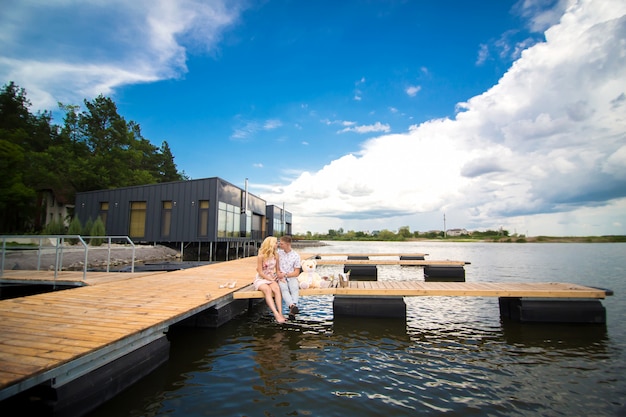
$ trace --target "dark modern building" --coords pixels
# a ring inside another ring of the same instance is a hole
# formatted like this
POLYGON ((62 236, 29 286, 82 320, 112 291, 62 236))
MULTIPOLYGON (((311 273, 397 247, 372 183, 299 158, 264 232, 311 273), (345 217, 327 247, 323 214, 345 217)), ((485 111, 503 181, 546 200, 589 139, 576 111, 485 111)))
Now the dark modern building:
POLYGON ((212 260, 222 260, 249 255, 251 248, 257 248, 265 237, 270 235, 281 236, 292 232, 292 216, 282 208, 273 205, 267 206, 266 201, 248 192, 247 187, 243 189, 217 177, 201 179, 76 193, 75 214, 83 224, 99 217, 104 222, 107 236, 127 236, 137 243, 150 243, 161 244, 180 249, 185 259, 212 260))

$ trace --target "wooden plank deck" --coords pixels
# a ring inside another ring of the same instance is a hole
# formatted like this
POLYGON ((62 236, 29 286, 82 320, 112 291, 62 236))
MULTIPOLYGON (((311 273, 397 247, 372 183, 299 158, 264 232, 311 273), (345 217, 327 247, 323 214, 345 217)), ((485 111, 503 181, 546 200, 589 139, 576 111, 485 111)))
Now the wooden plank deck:
MULTIPOLYGON (((607 296, 605 290, 575 284, 551 282, 539 283, 501 283, 479 282, 435 282, 413 281, 350 281, 348 287, 342 288, 308 289, 299 291, 301 296, 320 295, 367 296, 459 296, 486 297, 522 297, 545 298, 580 298, 603 299, 607 296)), ((262 298, 264 294, 249 287, 232 294, 235 299, 262 298)))
MULTIPOLYGON (((87 286, 0 301, 0 401, 24 390, 52 379, 62 379, 69 373, 86 372, 90 366, 120 357, 162 335, 173 324, 211 307, 225 305, 233 300, 232 293, 250 284, 255 276, 256 257, 252 257, 170 272, 109 273, 109 281, 99 273, 87 273, 87 286), (235 288, 229 288, 224 284, 237 281, 235 288)), ((71 281, 82 280, 82 272, 64 272, 60 276, 71 281)))

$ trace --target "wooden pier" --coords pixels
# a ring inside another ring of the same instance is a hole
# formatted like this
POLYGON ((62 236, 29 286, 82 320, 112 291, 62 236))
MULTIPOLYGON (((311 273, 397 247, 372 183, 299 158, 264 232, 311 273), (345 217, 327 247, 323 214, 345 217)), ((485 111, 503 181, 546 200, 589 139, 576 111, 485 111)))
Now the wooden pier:
MULTIPOLYGON (((201 313, 214 313, 216 324, 231 317, 220 318, 220 309, 234 310, 232 293, 252 283, 256 268, 256 257, 242 259, 169 272, 113 273, 87 272, 85 279, 82 272, 61 272, 55 280, 53 272, 43 271, 4 271, 2 283, 18 283, 78 285, 77 288, 0 301, 0 401, 42 384, 54 389, 90 373, 156 341, 163 339, 170 326, 191 318, 201 313)), ((245 309, 248 302, 239 302, 245 309)))
MULTIPOLYGON (((542 283, 507 283, 473 282, 435 282, 413 281, 349 281, 347 287, 323 288, 300 290, 300 296, 311 296, 316 295, 386 297, 440 296, 457 297, 513 297, 589 299, 603 299, 607 296, 605 290, 574 284, 550 282, 542 283)), ((263 294, 249 286, 233 294, 234 299, 262 298, 263 294)))
MULTIPOLYGON (((169 272, 103 273, 62 272, 55 278, 50 271, 4 271, 1 283, 37 283, 73 285, 77 288, 0 301, 0 402, 32 388, 41 386, 61 392, 66 385, 84 385, 93 390, 96 384, 76 384, 76 382, 116 363, 118 368, 130 369, 136 378, 146 374, 167 359, 168 344, 165 335, 171 325, 196 320, 198 316, 207 314, 215 326, 248 309, 250 298, 261 298, 263 294, 250 288, 256 269, 256 256, 169 272), (166 355, 150 366, 134 373, 134 366, 149 356, 166 355), (141 349, 149 349, 137 355, 141 349)), ((301 290, 301 296, 328 295, 355 298, 429 296, 467 296, 513 298, 532 297, 536 298, 603 299, 608 294, 605 290, 565 283, 430 282, 419 281, 350 281, 348 287, 301 290)), ((118 387, 95 396, 76 392, 76 386, 65 395, 84 399, 82 407, 93 407, 93 402, 104 402, 125 387, 108 383, 111 375, 104 375, 102 387, 118 387)), ((301 254, 303 259, 315 255, 301 254)))

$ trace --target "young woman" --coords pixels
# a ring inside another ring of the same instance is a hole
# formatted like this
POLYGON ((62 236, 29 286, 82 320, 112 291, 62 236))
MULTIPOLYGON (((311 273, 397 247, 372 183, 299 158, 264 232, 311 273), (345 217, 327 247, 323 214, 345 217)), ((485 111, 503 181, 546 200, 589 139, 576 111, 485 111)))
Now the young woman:
POLYGON ((257 257, 257 274, 253 284, 256 290, 262 291, 265 297, 265 301, 272 312, 275 318, 278 323, 284 323, 286 320, 281 312, 282 306, 282 300, 281 291, 278 282, 278 265, 279 261, 277 249, 278 242, 276 237, 270 236, 263 241, 257 257))

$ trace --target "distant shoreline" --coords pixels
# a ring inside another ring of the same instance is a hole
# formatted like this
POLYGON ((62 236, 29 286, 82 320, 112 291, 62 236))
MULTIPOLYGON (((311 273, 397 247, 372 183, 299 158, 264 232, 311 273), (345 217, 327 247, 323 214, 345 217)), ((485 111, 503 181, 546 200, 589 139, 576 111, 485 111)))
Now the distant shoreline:
POLYGON ((293 241, 293 247, 327 246, 327 242, 337 241, 340 242, 357 241, 374 242, 378 241, 383 242, 430 242, 479 243, 626 243, 626 236, 622 235, 612 235, 608 236, 592 236, 558 237, 545 236, 527 237, 504 236, 496 238, 479 239, 475 239, 463 237, 434 238, 407 238, 403 240, 387 240, 365 239, 327 239, 317 240, 301 239, 295 238, 293 241))

